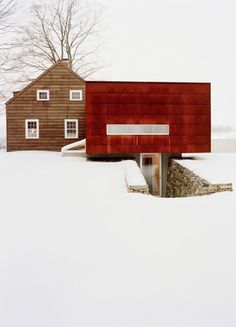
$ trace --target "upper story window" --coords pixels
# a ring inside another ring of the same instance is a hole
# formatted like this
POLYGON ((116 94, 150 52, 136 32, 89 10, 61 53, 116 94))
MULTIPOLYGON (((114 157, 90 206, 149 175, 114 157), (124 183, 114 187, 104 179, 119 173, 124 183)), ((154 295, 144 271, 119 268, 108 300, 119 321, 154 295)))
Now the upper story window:
POLYGON ((70 100, 73 101, 82 101, 83 97, 82 90, 70 90, 70 100))
POLYGON ((49 90, 37 90, 37 101, 49 101, 49 90))
POLYGON ((37 119, 26 119, 25 122, 25 138, 28 139, 38 139, 39 137, 39 120, 37 119))
POLYGON ((75 139, 73 138, 78 138, 78 119, 65 119, 65 138, 70 138, 75 139))

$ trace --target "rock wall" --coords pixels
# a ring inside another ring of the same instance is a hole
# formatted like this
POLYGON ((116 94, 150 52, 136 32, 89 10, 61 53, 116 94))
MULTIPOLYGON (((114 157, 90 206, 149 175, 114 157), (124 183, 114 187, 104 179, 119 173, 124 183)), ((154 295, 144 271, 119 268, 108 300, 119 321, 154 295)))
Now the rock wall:
POLYGON ((167 179, 167 188, 166 197, 185 197, 192 196, 205 195, 225 191, 233 191, 232 183, 224 184, 211 184, 207 181, 188 169, 184 167, 178 163, 172 158, 169 162, 168 172, 167 179))
POLYGON ((150 193, 149 194, 149 189, 147 185, 129 185, 127 182, 126 180, 127 190, 130 193, 140 193, 149 195, 150 193))

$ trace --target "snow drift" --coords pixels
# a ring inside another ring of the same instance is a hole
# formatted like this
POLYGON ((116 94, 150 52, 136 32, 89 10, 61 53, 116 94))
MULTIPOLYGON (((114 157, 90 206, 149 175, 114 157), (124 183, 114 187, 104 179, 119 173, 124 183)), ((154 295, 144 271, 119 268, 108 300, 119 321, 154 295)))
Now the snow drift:
MULTIPOLYGON (((181 199, 162 199, 151 196, 127 193, 125 182, 123 163, 88 162, 84 159, 72 157, 63 157, 58 153, 36 152, 24 152, 6 153, 0 152, 0 325, 6 327, 66 327, 92 327, 96 326, 107 327, 168 327, 183 326, 187 327, 206 326, 223 327, 236 325, 235 305, 236 301, 236 240, 235 235, 236 223, 234 213, 236 209, 235 193, 223 193, 210 196, 181 199)), ((222 168, 227 166, 227 157, 221 163, 222 168)), ((234 171, 232 178, 236 179, 234 171)))

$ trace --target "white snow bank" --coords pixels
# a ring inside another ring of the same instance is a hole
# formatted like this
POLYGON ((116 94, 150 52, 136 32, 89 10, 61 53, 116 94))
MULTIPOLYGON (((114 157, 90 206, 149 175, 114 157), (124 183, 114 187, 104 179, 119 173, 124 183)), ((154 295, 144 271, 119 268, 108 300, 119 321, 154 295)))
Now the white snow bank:
POLYGON ((199 154, 189 155, 193 160, 184 159, 186 160, 177 160, 178 163, 187 168, 206 180, 211 183, 234 183, 236 186, 236 176, 235 172, 236 162, 236 154, 199 154))
POLYGON ((125 160, 124 162, 123 160, 124 167, 124 171, 126 180, 128 187, 147 187, 147 184, 144 178, 136 161, 132 160, 125 160))
MULTIPOLYGON (((20 152, 4 153, 0 152, 0 326, 9 327, 75 327, 79 326, 88 327, 157 327, 236 326, 235 304, 236 300, 236 243, 235 232, 236 192, 224 193, 208 196, 180 199, 161 199, 151 196, 127 193, 125 184, 123 163, 88 162, 84 159, 72 157, 63 157, 58 153, 34 152, 20 152)), ((222 160, 221 170, 227 171, 227 161, 222 160)))

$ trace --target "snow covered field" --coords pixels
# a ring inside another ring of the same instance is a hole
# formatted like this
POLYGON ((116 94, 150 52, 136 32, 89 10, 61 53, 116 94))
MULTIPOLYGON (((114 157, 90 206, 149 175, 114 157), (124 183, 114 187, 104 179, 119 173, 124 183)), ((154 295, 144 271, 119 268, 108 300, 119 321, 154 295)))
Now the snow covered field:
POLYGON ((213 153, 209 154, 196 154, 192 155, 190 154, 182 156, 184 157, 191 158, 195 160, 180 160, 178 161, 180 164, 193 171, 198 175, 205 179, 209 182, 213 184, 222 183, 233 183, 236 187, 236 173, 235 169, 236 165, 236 154, 228 153, 221 154, 217 153, 213 153))
MULTIPOLYGON (((226 327, 236 326, 236 223, 235 219, 236 205, 236 193, 221 193, 209 196, 180 199, 162 199, 140 194, 127 194, 124 177, 125 163, 86 162, 86 160, 70 157, 61 157, 59 153, 41 152, 20 152, 10 153, 0 152, 0 326, 9 327, 99 327, 226 327)), ((222 170, 226 171, 230 160, 236 160, 236 154, 219 159, 222 170)), ((232 180, 236 186, 236 174, 231 168, 232 180)))
POLYGON ((227 129, 220 132, 218 131, 219 132, 214 131, 214 127, 212 132, 211 139, 211 151, 215 153, 235 153, 236 151, 236 130, 234 129, 228 130, 227 132, 227 129))
POLYGON ((5 146, 6 142, 6 123, 5 119, 6 121, 5 115, 4 115, 0 113, 0 149, 1 147, 1 146, 5 146))

